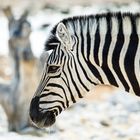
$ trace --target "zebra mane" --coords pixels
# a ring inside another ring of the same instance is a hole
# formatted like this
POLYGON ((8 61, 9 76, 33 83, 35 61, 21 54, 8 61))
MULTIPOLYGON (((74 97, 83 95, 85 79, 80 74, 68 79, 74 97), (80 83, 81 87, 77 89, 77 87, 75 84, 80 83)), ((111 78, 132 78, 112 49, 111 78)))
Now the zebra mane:
POLYGON ((54 43, 56 44, 60 42, 56 36, 56 32, 57 26, 60 22, 64 24, 72 36, 72 34, 77 34, 77 29, 79 25, 82 26, 81 29, 84 30, 85 26, 89 25, 89 31, 91 31, 95 32, 91 34, 94 34, 96 32, 93 30, 97 29, 94 27, 100 26, 99 31, 101 34, 105 34, 106 33, 105 30, 113 30, 112 32, 113 34, 117 34, 119 28, 123 26, 123 32, 124 34, 128 34, 135 33, 140 34, 140 29, 138 28, 140 25, 140 13, 133 13, 127 12, 123 13, 119 12, 108 12, 110 13, 105 13, 92 15, 76 16, 70 17, 62 20, 57 24, 56 24, 52 30, 51 29, 50 35, 48 39, 45 44, 45 50, 47 51, 55 48, 57 46, 55 45, 50 45, 48 44, 54 43), (117 22, 114 23, 114 26, 111 20, 113 19, 117 21, 117 22), (124 25, 123 23, 124 21, 124 25))

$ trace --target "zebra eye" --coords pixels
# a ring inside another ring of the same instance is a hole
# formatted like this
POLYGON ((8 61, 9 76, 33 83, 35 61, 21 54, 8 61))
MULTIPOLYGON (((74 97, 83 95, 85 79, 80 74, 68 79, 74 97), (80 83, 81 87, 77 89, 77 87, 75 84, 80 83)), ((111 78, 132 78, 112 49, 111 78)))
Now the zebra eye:
POLYGON ((54 73, 58 72, 58 71, 60 67, 61 66, 50 65, 52 66, 48 66, 48 73, 54 73))

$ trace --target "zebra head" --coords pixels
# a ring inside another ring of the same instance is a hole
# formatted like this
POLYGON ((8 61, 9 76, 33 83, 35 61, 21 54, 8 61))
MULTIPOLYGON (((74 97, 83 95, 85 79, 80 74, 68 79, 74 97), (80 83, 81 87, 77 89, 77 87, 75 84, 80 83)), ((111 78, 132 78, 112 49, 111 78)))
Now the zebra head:
MULTIPOLYGON (((51 53, 46 61, 44 69, 42 78, 35 94, 31 102, 30 109, 30 117, 35 124, 40 127, 49 126, 51 126, 55 121, 57 115, 74 103, 80 98, 82 98, 87 91, 89 91, 91 84, 87 79, 88 78, 93 76, 88 73, 89 72, 84 70, 84 67, 86 67, 86 64, 81 64, 82 59, 83 60, 82 56, 79 52, 81 44, 78 40, 78 33, 74 32, 73 28, 72 25, 66 24, 65 22, 61 22, 55 26, 51 33, 52 33, 48 40, 46 44, 46 50, 48 50, 53 49, 52 53, 51 53)), ((79 33, 80 35, 80 31, 79 29, 79 33)))
MULTIPOLYGON (((66 27, 63 23, 59 23, 56 28, 55 35, 56 36, 50 37, 51 39, 47 41, 46 45, 46 49, 48 50, 53 49, 51 53, 47 59, 45 61, 43 74, 39 85, 33 98, 31 102, 30 109, 30 116, 32 120, 38 127, 51 126, 55 121, 55 117, 71 105, 71 104, 76 102, 76 97, 78 97, 77 95, 73 95, 77 93, 76 89, 75 89, 72 84, 73 80, 76 84, 76 73, 71 72, 74 70, 74 64, 73 59, 75 59, 75 55, 76 53, 74 48, 76 45, 77 41, 75 36, 70 35, 70 34, 66 27)), ((46 58, 45 56, 42 57, 46 58)), ((80 97, 82 97, 81 94, 80 97)))

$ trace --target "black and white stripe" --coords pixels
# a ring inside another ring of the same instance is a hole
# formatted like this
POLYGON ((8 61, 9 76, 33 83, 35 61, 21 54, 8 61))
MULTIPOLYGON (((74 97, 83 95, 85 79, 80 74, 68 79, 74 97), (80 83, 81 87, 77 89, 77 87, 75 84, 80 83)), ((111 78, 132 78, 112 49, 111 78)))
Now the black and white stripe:
POLYGON ((37 90, 36 96, 40 97, 39 107, 46 110, 55 110, 57 114, 74 103, 80 98, 81 98, 96 85, 99 84, 113 85, 122 89, 140 96, 140 46, 139 42, 140 28, 140 14, 122 13, 108 13, 104 14, 86 16, 74 17, 63 20, 54 27, 46 44, 45 52, 52 49, 53 51, 50 55, 46 63, 43 79, 37 90), (60 23, 63 27, 59 30, 60 23), (46 70, 48 69, 53 70, 57 72, 46 70), (47 84, 45 79, 48 79, 47 84), (54 66, 58 67, 56 70, 54 66))

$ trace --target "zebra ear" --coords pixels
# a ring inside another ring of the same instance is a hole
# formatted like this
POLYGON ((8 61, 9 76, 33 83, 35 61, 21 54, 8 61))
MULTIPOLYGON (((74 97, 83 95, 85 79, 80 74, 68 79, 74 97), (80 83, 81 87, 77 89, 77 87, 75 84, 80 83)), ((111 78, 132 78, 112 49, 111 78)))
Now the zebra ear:
POLYGON ((57 26, 56 33, 56 35, 59 40, 64 46, 65 48, 69 50, 71 47, 70 48, 71 43, 70 45, 70 39, 71 41, 70 35, 68 31, 63 23, 59 23, 57 26))

